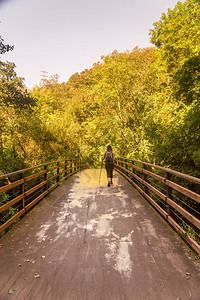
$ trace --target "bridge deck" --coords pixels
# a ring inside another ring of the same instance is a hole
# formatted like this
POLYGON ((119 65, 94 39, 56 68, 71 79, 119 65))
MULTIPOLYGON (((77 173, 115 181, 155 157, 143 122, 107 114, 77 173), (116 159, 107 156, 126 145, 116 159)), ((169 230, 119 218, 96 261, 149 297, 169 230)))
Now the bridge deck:
POLYGON ((121 175, 115 173, 114 183, 113 187, 107 187, 105 170, 102 171, 100 188, 99 181, 100 170, 89 169, 81 172, 71 178, 47 197, 1 239, 0 255, 1 259, 0 280, 0 300, 21 300, 25 299, 34 300, 120 300, 124 299, 131 300, 168 300, 200 299, 200 284, 199 263, 194 256, 175 233, 155 211, 121 175))

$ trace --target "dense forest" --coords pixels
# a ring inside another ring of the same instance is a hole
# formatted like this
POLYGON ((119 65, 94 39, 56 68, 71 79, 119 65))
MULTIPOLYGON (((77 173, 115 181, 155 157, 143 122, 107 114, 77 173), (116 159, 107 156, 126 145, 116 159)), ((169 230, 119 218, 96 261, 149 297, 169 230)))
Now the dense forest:
POLYGON ((187 0, 183 2, 178 2, 174 9, 169 9, 167 14, 163 13, 159 21, 152 25, 153 29, 149 33, 152 47, 140 49, 136 47, 131 51, 119 53, 115 50, 111 54, 101 57, 101 61, 94 63, 93 67, 80 73, 76 73, 65 83, 58 83, 59 75, 43 76, 39 86, 35 86, 32 91, 27 91, 22 79, 15 73, 15 64, 10 62, 0 62, 0 174, 6 173, 45 162, 79 154, 93 166, 98 166, 103 153, 107 144, 111 144, 116 155, 150 162, 184 172, 199 177, 200 173, 200 45, 200 0, 187 0))

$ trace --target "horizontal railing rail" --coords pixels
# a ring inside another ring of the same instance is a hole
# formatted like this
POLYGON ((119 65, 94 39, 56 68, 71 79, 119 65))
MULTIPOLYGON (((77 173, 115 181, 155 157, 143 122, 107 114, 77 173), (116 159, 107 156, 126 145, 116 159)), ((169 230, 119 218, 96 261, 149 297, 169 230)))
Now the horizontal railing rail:
POLYGON ((86 168, 86 163, 82 161, 78 158, 74 159, 67 159, 43 164, 39 165, 29 168, 6 174, 0 176, 0 234, 2 234, 15 222, 22 216, 31 208, 42 199, 50 192, 72 175, 81 170, 86 168))
POLYGON ((200 179, 189 175, 156 165, 132 159, 122 158, 121 157, 116 159, 115 169, 127 179, 154 207, 181 235, 200 256, 200 179))

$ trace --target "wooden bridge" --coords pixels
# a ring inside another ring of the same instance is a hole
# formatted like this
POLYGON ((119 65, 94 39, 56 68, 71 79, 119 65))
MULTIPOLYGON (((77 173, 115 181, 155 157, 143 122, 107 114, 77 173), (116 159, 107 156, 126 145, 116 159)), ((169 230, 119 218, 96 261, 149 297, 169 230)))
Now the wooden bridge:
POLYGON ((200 299, 200 263, 198 257, 183 240, 183 236, 198 254, 199 249, 198 238, 199 219, 198 215, 178 204, 178 193, 199 203, 198 193, 181 186, 180 179, 191 180, 197 184, 199 179, 191 178, 174 171, 158 167, 159 172, 155 172, 156 167, 149 164, 120 158, 117 162, 112 186, 108 188, 105 170, 95 169, 85 169, 84 163, 77 161, 66 161, 43 165, 10 174, 1 177, 3 183, 0 189, 3 200, 9 190, 15 189, 9 202, 5 200, 0 208, 0 212, 2 216, 1 231, 5 230, 22 215, 25 215, 13 228, 3 235, 0 241, 0 300, 21 300, 25 299, 34 300, 136 300, 173 300, 200 299), (178 216, 193 230, 192 235, 178 223, 178 216), (170 225, 174 226, 178 232, 183 233, 181 238, 170 225), (16 181, 8 182, 13 175, 16 181), (162 185, 156 187, 158 180, 162 185), (16 210, 11 216, 11 209, 16 210), (137 185, 137 191, 132 185, 137 185), (163 178, 161 172, 166 173, 163 178), (180 182, 175 182, 178 177, 180 182), (164 199, 164 188, 166 192, 164 199))

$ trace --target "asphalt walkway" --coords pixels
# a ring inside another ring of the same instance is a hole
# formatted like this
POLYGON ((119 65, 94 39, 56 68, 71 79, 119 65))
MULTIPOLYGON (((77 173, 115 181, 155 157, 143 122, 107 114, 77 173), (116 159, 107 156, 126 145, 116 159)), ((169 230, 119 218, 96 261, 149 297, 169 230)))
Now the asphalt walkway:
POLYGON ((106 174, 104 169, 102 172, 101 181, 99 186, 100 169, 88 169, 80 172, 72 177, 45 198, 10 231, 0 239, 0 300, 123 300, 189 300, 200 300, 200 283, 199 262, 191 251, 174 231, 161 217, 120 174, 114 173, 114 185, 107 188, 106 174))

